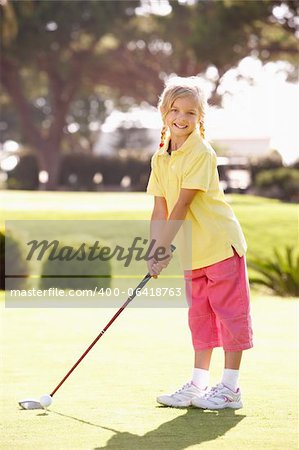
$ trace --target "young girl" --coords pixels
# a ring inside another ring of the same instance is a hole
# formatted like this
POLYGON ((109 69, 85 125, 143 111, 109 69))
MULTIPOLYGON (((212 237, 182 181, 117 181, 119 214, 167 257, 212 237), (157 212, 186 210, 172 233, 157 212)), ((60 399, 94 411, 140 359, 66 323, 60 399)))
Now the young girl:
MULTIPOLYGON (((162 404, 174 407, 186 407, 192 405, 200 408, 217 409, 230 408, 237 409, 242 407, 241 394, 238 384, 239 371, 242 351, 252 347, 252 335, 249 300, 249 289, 245 258, 246 244, 241 228, 219 185, 216 154, 205 139, 204 131, 205 100, 197 77, 174 77, 167 82, 158 105, 164 123, 160 148, 153 156, 151 173, 147 189, 148 193, 155 196, 154 207, 151 219, 151 239, 156 239, 156 248, 161 247, 168 248, 176 234, 183 220, 190 220, 192 224, 192 270, 185 271, 186 290, 189 307, 189 323, 195 355, 192 379, 174 393, 158 396, 157 401, 162 404), (209 388, 209 368, 213 348, 223 346, 225 363, 222 379, 216 386, 209 388)), ((170 261, 170 257, 162 261, 151 259, 147 264, 152 276, 157 277, 170 261)))

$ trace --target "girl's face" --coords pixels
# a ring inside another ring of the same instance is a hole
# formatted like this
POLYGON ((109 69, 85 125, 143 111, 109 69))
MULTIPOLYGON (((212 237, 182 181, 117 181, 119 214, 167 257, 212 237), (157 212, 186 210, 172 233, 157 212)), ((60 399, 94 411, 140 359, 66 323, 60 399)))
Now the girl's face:
POLYGON ((174 101, 170 110, 167 114, 165 121, 167 127, 169 127, 170 133, 172 138, 176 138, 180 140, 186 139, 195 129, 199 122, 200 114, 197 100, 191 95, 186 95, 186 96, 178 98, 174 101))

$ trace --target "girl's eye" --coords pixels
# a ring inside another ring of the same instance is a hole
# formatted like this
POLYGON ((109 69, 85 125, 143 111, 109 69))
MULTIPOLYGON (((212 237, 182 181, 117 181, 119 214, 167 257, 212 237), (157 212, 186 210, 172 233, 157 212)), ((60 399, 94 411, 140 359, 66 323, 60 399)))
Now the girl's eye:
POLYGON ((178 110, 176 108, 172 108, 171 110, 172 112, 176 112, 178 110))

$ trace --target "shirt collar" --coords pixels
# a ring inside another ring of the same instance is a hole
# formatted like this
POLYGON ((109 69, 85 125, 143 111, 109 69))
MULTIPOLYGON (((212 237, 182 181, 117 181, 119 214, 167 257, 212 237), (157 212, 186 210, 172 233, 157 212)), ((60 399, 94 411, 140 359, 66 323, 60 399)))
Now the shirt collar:
MULTIPOLYGON (((202 139, 198 128, 195 128, 195 129, 188 137, 181 147, 171 153, 176 154, 180 154, 183 152, 185 153, 191 150, 194 146, 197 143, 202 139)), ((158 156, 169 156, 168 152, 167 151, 169 144, 170 138, 170 134, 168 133, 165 140, 164 144, 157 152, 158 156)))

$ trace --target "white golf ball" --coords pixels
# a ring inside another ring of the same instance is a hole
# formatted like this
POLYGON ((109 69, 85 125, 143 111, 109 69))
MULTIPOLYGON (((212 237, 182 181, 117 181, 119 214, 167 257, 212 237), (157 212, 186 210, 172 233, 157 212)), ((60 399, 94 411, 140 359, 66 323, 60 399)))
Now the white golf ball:
POLYGON ((42 407, 46 408, 52 404, 52 397, 50 395, 46 394, 40 397, 40 403, 42 407))

